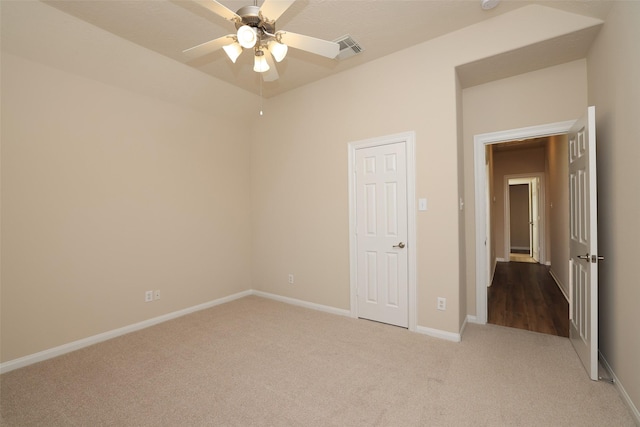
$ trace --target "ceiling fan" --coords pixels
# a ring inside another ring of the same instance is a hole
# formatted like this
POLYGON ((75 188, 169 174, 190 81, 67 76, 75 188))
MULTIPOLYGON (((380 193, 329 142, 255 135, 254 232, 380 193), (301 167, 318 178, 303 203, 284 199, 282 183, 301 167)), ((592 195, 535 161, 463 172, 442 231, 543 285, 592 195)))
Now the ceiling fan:
POLYGON ((281 62, 287 54, 288 46, 332 59, 338 55, 340 47, 338 43, 281 30, 276 30, 276 20, 297 0, 265 0, 261 7, 257 6, 255 0, 253 5, 245 6, 234 12, 215 0, 194 0, 199 4, 225 19, 234 23, 237 31, 235 34, 229 34, 182 51, 191 58, 198 57, 222 48, 234 64, 244 49, 253 50, 254 58, 254 71, 262 74, 264 81, 273 81, 279 78, 274 61, 281 62))

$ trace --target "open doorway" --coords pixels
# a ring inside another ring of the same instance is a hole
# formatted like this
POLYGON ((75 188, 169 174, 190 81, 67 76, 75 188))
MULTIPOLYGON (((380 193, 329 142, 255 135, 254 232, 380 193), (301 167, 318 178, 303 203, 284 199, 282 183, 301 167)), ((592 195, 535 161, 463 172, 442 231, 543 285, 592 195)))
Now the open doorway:
POLYGON ((549 137, 539 137, 516 141, 511 141, 492 145, 488 148, 492 161, 489 176, 493 183, 494 193, 493 202, 490 210, 489 231, 490 239, 495 242, 500 256, 496 256, 495 271, 488 292, 488 323, 565 337, 569 334, 568 304, 549 272, 545 252, 545 233, 547 226, 544 216, 544 193, 547 169, 547 153, 549 137))
MULTIPOLYGON (((505 250, 505 261, 537 263, 545 263, 544 253, 545 241, 545 214, 544 210, 545 200, 545 173, 537 173, 522 175, 508 175, 504 177, 505 190, 505 218, 504 222, 505 250)), ((519 152, 526 157, 534 157, 530 154, 541 149, 546 150, 546 139, 538 139, 534 144, 530 141, 521 147, 519 152)), ((542 167, 544 167, 545 159, 543 152, 542 167)))
MULTIPOLYGON (((493 277, 513 274, 509 281, 524 273, 506 273, 497 268, 517 263, 508 263, 512 245, 505 231, 506 214, 505 209, 509 186, 504 177, 519 178, 541 174, 540 187, 544 193, 538 207, 545 224, 538 224, 541 241, 537 244, 529 240, 529 251, 532 256, 535 246, 540 247, 536 257, 541 264, 529 264, 528 268, 539 267, 541 272, 528 272, 533 276, 537 275, 550 279, 551 288, 568 302, 567 258, 568 226, 563 217, 568 216, 566 182, 560 182, 559 178, 567 176, 566 170, 560 170, 559 166, 566 165, 566 135, 571 127, 572 121, 479 135, 475 135, 476 243, 476 297, 477 321, 485 324, 488 320, 488 295, 493 277), (520 168, 524 158, 508 151, 518 151, 523 147, 534 148, 534 144, 543 144, 542 138, 549 138, 552 143, 547 145, 547 149, 541 160, 537 167, 520 168), (496 169, 500 169, 498 156, 506 157, 506 161, 498 172, 499 178, 495 179, 496 169), (557 143, 564 138, 563 144, 557 143), (507 153, 500 154, 501 149, 507 153)), ((546 298, 537 293, 538 300, 546 298)), ((563 319, 569 315, 562 314, 563 319)))

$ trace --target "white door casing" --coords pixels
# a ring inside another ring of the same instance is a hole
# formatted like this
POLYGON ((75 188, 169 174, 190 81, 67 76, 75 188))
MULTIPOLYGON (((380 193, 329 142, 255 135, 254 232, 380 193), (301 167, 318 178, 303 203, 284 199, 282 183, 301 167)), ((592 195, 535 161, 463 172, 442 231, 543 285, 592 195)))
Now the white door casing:
POLYGON ((413 163, 413 133, 407 133, 349 144, 351 280, 351 317, 359 317, 391 324, 415 330, 415 207, 413 163))
MULTIPOLYGON (((587 226, 586 218, 587 210, 582 208, 585 221, 580 225, 578 210, 573 212, 578 220, 573 223, 587 230, 590 243, 588 265, 586 260, 577 257, 586 255, 570 245, 570 332, 571 340, 591 379, 597 380, 598 313, 597 290, 597 230, 595 134, 595 107, 589 107, 585 118, 577 120, 475 135, 474 141, 475 203, 476 245, 476 315, 475 322, 483 324, 487 323, 487 289, 489 277, 486 270, 489 255, 485 243, 488 238, 488 216, 486 204, 488 200, 486 192, 487 186, 486 155, 485 149, 487 145, 516 140, 555 135, 575 133, 581 129, 585 131, 583 141, 584 147, 583 152, 588 152, 589 173, 576 174, 576 185, 581 181, 585 184, 582 193, 585 197, 572 203, 577 207, 586 203, 586 185, 588 184, 589 221, 587 226), (581 297, 573 294, 588 289, 589 295, 583 293, 581 297), (574 277, 582 281, 583 285, 574 282, 574 277), (584 277, 588 272, 589 278, 584 277), (580 319, 573 318, 581 315, 580 319)), ((576 186, 576 195, 580 194, 580 188, 576 186)))
POLYGON ((542 188, 540 182, 540 178, 537 177, 532 179, 529 187, 530 191, 530 216, 531 233, 530 237, 531 251, 531 255, 534 260, 541 263, 541 250, 544 240, 544 227, 542 227, 541 221, 544 210, 539 208, 545 205, 541 202, 542 188))
POLYGON ((475 222, 476 268, 476 315, 474 321, 484 325, 487 321, 487 287, 490 283, 490 274, 493 261, 489 259, 490 253, 486 244, 489 238, 489 230, 488 223, 489 217, 488 210, 489 197, 487 193, 488 183, 488 176, 486 164, 486 146, 503 142, 563 134, 568 133, 575 122, 575 120, 536 126, 474 135, 475 222))
POLYGON ((570 279, 570 339, 589 375, 592 380, 598 380, 598 258, 597 224, 596 163, 595 117, 595 107, 589 107, 586 116, 576 121, 569 134, 569 145, 570 245, 569 275, 570 279))

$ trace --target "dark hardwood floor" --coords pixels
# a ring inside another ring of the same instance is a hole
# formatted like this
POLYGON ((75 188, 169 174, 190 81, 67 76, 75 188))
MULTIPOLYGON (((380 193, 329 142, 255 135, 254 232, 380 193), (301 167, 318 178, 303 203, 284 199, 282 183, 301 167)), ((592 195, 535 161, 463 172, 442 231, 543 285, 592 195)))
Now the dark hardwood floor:
POLYGON ((548 267, 540 264, 517 262, 499 262, 496 267, 494 278, 491 286, 488 290, 488 323, 517 328, 565 337, 569 337, 568 303, 550 274, 548 267))

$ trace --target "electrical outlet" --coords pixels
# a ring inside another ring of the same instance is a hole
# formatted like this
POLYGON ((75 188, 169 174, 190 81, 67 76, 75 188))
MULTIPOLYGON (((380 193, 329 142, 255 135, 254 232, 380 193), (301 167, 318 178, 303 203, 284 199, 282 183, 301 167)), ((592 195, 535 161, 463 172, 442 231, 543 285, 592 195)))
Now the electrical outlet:
POLYGON ((154 294, 154 298, 155 300, 159 300, 160 298, 160 290, 156 290, 154 294))
POLYGON ((440 297, 438 297, 437 300, 437 309, 442 311, 446 310, 446 298, 440 297))
POLYGON ((294 276, 293 274, 289 274, 288 277, 288 283, 290 284, 294 284, 294 276))
POLYGON ((153 291, 146 291, 145 294, 145 302, 152 302, 153 300, 153 291))

